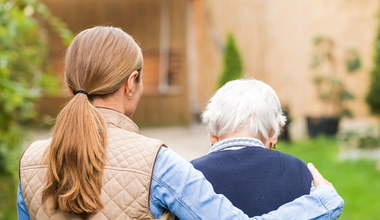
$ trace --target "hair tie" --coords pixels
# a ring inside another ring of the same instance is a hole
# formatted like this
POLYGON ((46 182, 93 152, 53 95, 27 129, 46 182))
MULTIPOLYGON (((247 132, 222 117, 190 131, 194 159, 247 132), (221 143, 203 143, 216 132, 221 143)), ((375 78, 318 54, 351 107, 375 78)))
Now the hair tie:
POLYGON ((75 95, 79 93, 82 93, 86 95, 88 97, 89 97, 89 93, 84 90, 78 90, 74 92, 74 96, 75 95))

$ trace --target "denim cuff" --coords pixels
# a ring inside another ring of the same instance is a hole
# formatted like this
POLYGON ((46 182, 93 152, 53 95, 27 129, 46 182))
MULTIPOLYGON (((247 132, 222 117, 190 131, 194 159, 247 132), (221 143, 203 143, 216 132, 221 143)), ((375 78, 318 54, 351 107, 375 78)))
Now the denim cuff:
POLYGON ((338 218, 341 214, 343 210, 344 202, 343 198, 332 188, 326 185, 320 185, 310 194, 315 195, 316 195, 329 212, 329 215, 330 219, 334 219, 338 218))

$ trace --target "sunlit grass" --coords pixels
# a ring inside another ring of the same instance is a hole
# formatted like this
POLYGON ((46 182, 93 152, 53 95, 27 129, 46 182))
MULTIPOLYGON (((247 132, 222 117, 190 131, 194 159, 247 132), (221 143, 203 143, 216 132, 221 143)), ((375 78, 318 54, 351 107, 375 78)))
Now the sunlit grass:
POLYGON ((296 156, 305 162, 312 162, 327 179, 334 184, 334 186, 343 198, 345 202, 343 213, 340 219, 380 219, 379 209, 380 205, 380 172, 375 169, 375 161, 364 160, 354 161, 339 161, 337 158, 338 151, 339 152, 336 139, 332 138, 325 138, 321 137, 316 139, 299 141, 291 143, 287 143, 283 142, 278 145, 280 151, 296 156))

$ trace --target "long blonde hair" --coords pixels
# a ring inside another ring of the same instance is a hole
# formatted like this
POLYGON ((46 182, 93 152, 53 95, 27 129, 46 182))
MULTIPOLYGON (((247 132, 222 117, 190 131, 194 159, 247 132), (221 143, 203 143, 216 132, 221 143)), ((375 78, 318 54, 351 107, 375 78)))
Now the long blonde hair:
POLYGON ((75 95, 71 100, 62 110, 58 116, 54 127, 52 140, 48 152, 48 159, 47 184, 42 193, 42 199, 43 205, 47 200, 52 201, 52 208, 86 217, 93 213, 97 212, 104 207, 100 197, 102 185, 102 178, 106 157, 106 130, 105 123, 101 115, 91 103, 91 99, 101 96, 107 96, 119 89, 132 72, 141 70, 143 61, 141 50, 132 37, 120 29, 112 27, 95 27, 83 31, 76 36, 68 49, 65 60, 65 80, 68 87, 75 95), (85 90, 89 95, 81 93, 75 94, 77 90, 85 90))

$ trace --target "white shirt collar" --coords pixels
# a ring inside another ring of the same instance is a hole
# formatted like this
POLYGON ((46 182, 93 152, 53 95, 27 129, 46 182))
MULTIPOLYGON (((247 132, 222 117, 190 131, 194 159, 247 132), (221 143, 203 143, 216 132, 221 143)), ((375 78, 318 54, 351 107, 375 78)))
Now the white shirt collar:
POLYGON ((234 150, 241 149, 247 147, 260 147, 265 148, 264 144, 260 140, 256 138, 246 137, 240 137, 236 138, 231 138, 225 139, 221 141, 215 143, 210 149, 208 153, 211 153, 224 150, 234 150))

